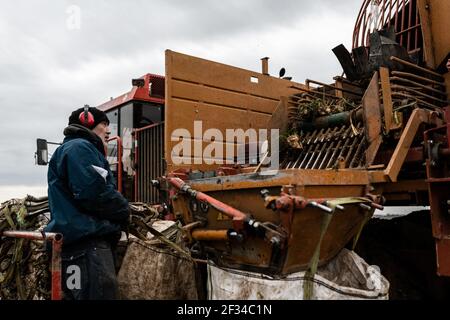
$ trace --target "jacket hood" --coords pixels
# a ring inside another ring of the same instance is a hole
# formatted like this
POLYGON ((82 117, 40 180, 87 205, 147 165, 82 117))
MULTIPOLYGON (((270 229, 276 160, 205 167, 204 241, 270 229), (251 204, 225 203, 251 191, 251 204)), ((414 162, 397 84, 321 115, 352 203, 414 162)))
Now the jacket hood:
POLYGON ((106 155, 104 146, 103 142, 99 136, 98 136, 92 131, 85 127, 81 125, 75 124, 71 124, 73 125, 70 125, 64 129, 63 133, 66 137, 63 141, 68 141, 73 139, 80 138, 87 140, 93 144, 98 150, 101 154, 106 155))

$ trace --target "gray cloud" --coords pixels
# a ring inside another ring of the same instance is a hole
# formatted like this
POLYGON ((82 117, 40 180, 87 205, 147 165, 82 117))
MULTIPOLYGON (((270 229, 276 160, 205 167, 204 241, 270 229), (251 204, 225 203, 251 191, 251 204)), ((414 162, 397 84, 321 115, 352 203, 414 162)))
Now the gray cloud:
POLYGON ((190 1, 137 0, 131 1, 94 1, 82 0, 63 1, 43 0, 29 1, 17 0, 2 2, 0 14, 0 145, 1 162, 0 171, 0 186, 17 185, 46 185, 46 168, 34 166, 35 139, 39 137, 54 141, 62 141, 62 131, 72 110, 87 103, 97 105, 130 89, 130 79, 150 72, 164 75, 164 50, 169 49, 244 68, 260 71, 260 57, 270 56, 270 70, 273 75, 282 67, 286 67, 290 76, 301 83, 306 77, 326 81, 340 72, 340 68, 330 49, 340 43, 350 44, 353 25, 362 0, 335 1, 329 0, 305 1, 294 0, 286 1, 235 0, 223 1, 200 0, 190 1), (69 15, 66 11, 71 4, 81 8, 81 30, 69 30, 66 25, 69 15))

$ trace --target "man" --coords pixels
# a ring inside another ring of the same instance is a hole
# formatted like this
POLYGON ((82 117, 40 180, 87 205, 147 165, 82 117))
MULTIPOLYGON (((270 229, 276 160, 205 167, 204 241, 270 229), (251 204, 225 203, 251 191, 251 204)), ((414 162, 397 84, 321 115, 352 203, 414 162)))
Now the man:
POLYGON ((55 151, 49 163, 48 176, 48 191, 51 219, 45 231, 62 233, 64 238, 62 253, 62 285, 65 299, 115 299, 117 294, 117 282, 114 263, 114 250, 121 233, 121 228, 127 224, 129 216, 128 202, 116 189, 112 174, 105 156, 105 147, 109 132, 109 121, 105 113, 97 109, 86 106, 74 111, 69 118, 69 126, 64 129, 65 138, 62 145, 55 151))

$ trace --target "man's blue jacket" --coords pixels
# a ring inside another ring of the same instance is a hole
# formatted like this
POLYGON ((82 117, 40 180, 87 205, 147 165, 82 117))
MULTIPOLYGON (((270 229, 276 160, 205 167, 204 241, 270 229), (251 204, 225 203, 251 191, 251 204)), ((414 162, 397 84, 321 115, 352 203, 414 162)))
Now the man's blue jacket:
POLYGON ((104 154, 103 144, 100 138, 91 131, 79 125, 71 125, 64 130, 65 138, 62 145, 55 151, 49 163, 48 176, 48 192, 51 220, 45 230, 47 232, 57 232, 63 234, 64 244, 68 245, 82 239, 89 238, 107 237, 118 233, 123 225, 127 223, 129 215, 128 202, 116 189, 115 182, 104 154))

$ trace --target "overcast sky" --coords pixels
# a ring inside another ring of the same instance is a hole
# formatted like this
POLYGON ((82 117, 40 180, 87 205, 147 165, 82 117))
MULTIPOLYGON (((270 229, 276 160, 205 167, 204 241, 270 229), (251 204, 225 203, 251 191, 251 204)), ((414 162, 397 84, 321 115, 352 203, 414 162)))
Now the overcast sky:
POLYGON ((0 0, 0 172, 0 202, 13 197, 23 197, 27 194, 45 195, 47 167, 35 166, 36 138, 44 138, 50 141, 63 141, 62 132, 72 111, 86 104, 96 106, 131 89, 131 79, 149 72, 164 75, 164 50, 168 49, 251 70, 261 71, 260 58, 268 56, 271 75, 277 75, 280 67, 285 67, 289 76, 301 83, 307 78, 328 82, 343 71, 330 49, 342 43, 350 50, 353 28, 363 0, 189 0, 132 0, 58 1, 50 0, 16 1, 0 0))

